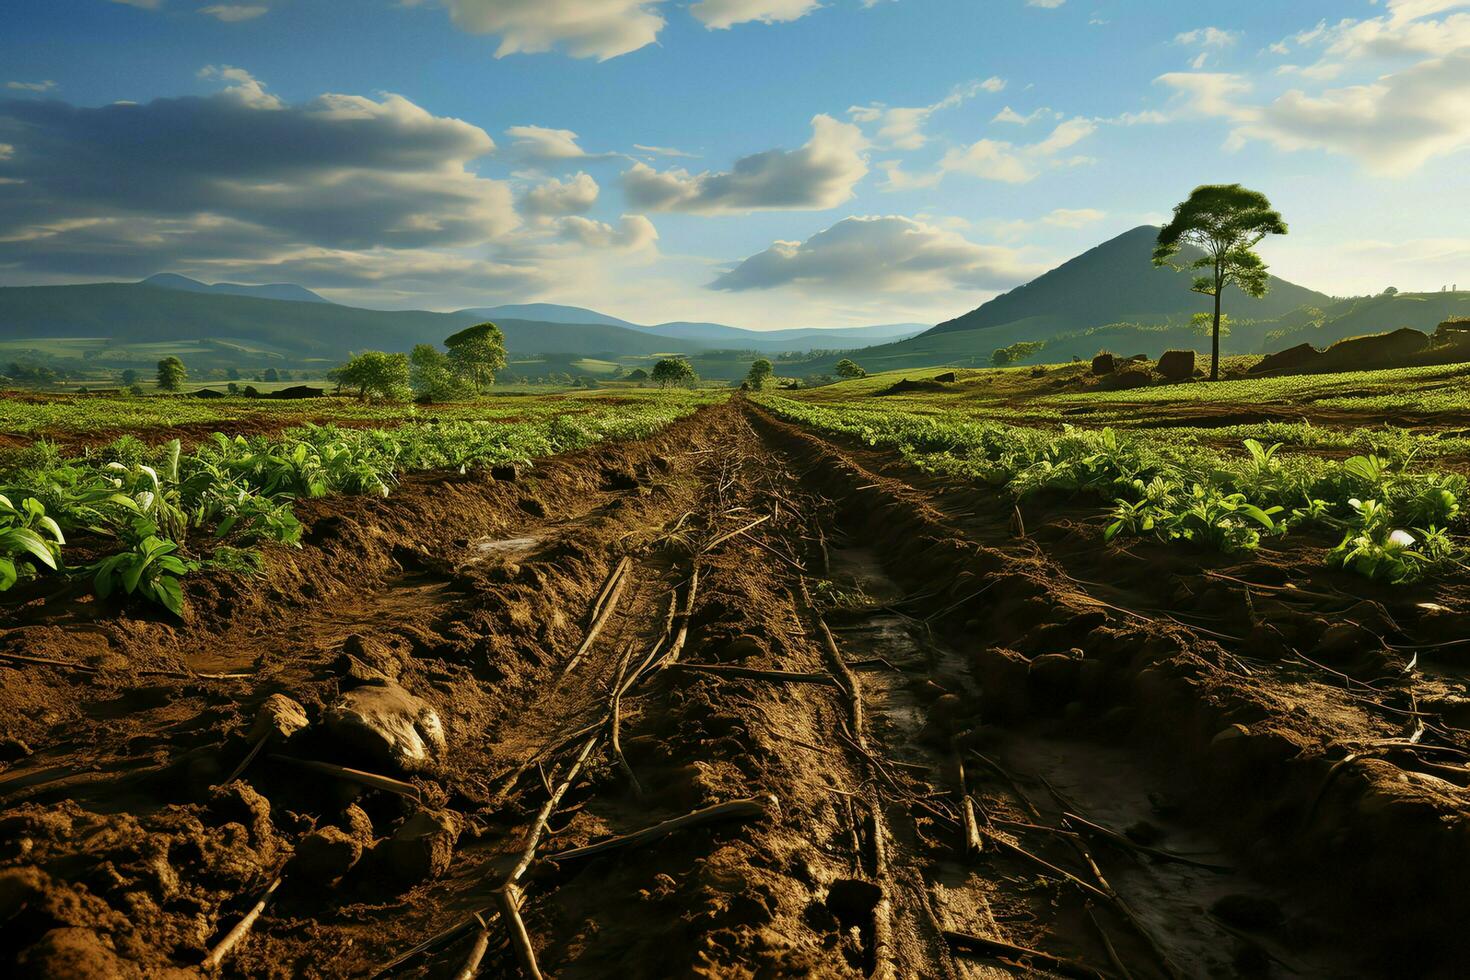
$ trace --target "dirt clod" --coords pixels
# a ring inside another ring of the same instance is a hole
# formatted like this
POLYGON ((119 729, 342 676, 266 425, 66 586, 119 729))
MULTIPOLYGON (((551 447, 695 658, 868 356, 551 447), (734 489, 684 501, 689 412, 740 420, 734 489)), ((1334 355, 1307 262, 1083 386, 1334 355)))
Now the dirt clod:
POLYGON ((426 702, 397 684, 386 680, 354 688, 328 707, 323 718, 326 731, 345 746, 361 753, 373 764, 395 766, 405 771, 419 771, 428 767, 445 752, 447 742, 443 724, 437 711, 426 702))

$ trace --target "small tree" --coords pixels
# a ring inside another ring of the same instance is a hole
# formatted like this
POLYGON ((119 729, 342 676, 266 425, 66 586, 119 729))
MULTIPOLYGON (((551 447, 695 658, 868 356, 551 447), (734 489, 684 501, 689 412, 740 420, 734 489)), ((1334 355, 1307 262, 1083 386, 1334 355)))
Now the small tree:
POLYGON ((682 358, 665 358, 659 360, 655 365, 651 374, 652 379, 662 387, 667 387, 674 384, 692 386, 698 382, 698 377, 690 364, 682 358))
POLYGON ((449 401, 464 397, 466 393, 466 386, 454 369, 449 357, 429 344, 417 344, 409 355, 410 367, 410 384, 417 398, 432 402, 449 401))
POLYGON ((1259 298, 1267 293, 1269 282, 1266 265, 1252 249, 1269 234, 1286 234, 1288 229, 1280 214, 1272 209, 1265 195, 1238 185, 1205 185, 1195 188, 1188 199, 1175 207, 1173 219, 1160 230, 1153 255, 1154 265, 1176 267, 1171 259, 1186 245, 1202 250, 1203 254, 1185 267, 1209 272, 1195 277, 1191 290, 1214 298, 1210 381, 1218 380, 1222 290, 1233 283, 1248 295, 1259 298))
POLYGON ((847 358, 840 359, 835 367, 836 374, 841 378, 846 379, 853 379, 866 377, 867 372, 853 361, 847 358))
POLYGON ((276 368, 271 367, 266 369, 262 374, 262 380, 268 382, 276 382, 280 380, 280 374, 276 368))
POLYGON ((130 386, 136 384, 139 378, 139 371, 130 368, 122 371, 120 377, 121 382, 125 386, 130 386))
POLYGON ((157 385, 160 390, 169 391, 178 391, 188 376, 186 367, 177 356, 169 356, 159 361, 157 365, 157 385))
POLYGON ((767 358, 758 358, 752 364, 745 380, 751 389, 761 389, 773 374, 773 366, 767 358))
MULTIPOLYGON (((402 353, 387 353, 379 351, 367 351, 352 357, 344 364, 328 372, 328 378, 345 387, 357 389, 359 399, 380 398, 384 400, 403 400, 411 394, 409 355, 402 353)), ((248 396, 252 389, 248 387, 244 390, 248 396)))
POLYGON ((503 333, 494 323, 486 322, 464 329, 445 339, 449 359, 455 371, 473 392, 479 393, 493 386, 496 372, 504 368, 506 361, 506 351, 503 333))
POLYGON ((991 356, 991 365, 1001 367, 1017 363, 1040 352, 1045 346, 1045 342, 1039 341, 1020 341, 1005 347, 995 349, 991 356))

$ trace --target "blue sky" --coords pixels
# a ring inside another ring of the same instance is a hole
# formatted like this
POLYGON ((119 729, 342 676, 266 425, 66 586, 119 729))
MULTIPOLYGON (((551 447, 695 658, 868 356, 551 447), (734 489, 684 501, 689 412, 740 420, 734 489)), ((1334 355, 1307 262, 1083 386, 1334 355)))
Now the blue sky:
POLYGON ((1243 2, 1216 6, 1132 0, 396 0, 11 0, 0 15, 0 285, 130 278, 168 269, 210 280, 294 281, 360 305, 438 308, 538 300, 591 306, 636 320, 709 319, 756 327, 936 320, 955 315, 1116 233, 1159 219, 1197 183, 1239 181, 1268 193, 1293 230, 1262 249, 1278 275, 1336 294, 1470 284, 1470 0, 1243 2))

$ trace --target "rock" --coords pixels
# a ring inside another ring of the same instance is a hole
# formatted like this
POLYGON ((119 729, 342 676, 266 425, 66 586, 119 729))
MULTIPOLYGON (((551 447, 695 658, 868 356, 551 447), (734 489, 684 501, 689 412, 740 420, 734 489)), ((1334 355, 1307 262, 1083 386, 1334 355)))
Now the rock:
POLYGON ((303 879, 319 884, 328 884, 343 876, 355 866, 363 852, 363 842, 339 829, 331 826, 310 832, 299 842, 286 871, 295 879, 303 879))
POLYGON ((1283 925, 1284 915, 1278 903, 1266 898, 1239 893, 1223 896, 1210 906, 1211 913, 1229 925, 1252 931, 1268 931, 1283 925))
POLYGON ((0 762, 15 762, 30 756, 33 751, 26 742, 19 739, 8 737, 0 740, 0 762))
POLYGON ((1116 370, 1116 359, 1111 353, 1103 352, 1097 355, 1092 359, 1091 366, 1091 373, 1098 376, 1102 375, 1111 374, 1116 370))
POLYGON ((1141 387, 1151 384, 1152 380, 1151 376, 1146 369, 1134 367, 1120 372, 1112 376, 1109 387, 1115 389, 1129 389, 1141 387))
POLYGON ((258 709, 248 737, 252 743, 266 736, 272 736, 279 740, 283 740, 308 726, 309 721, 304 708, 297 702, 282 694, 277 693, 269 696, 258 709))
POLYGON ((949 372, 945 372, 935 376, 933 380, 940 382, 946 382, 950 383, 958 381, 956 372, 951 371, 949 372))
POLYGON ((1194 373, 1196 356, 1194 350, 1171 350, 1163 353, 1157 364, 1157 369, 1160 375, 1171 381, 1179 381, 1191 379, 1194 373))
POLYGON ((450 865, 455 844, 462 829, 462 821, 458 814, 448 810, 437 811, 421 810, 406 820, 391 838, 379 845, 385 856, 388 869, 398 879, 408 884, 417 883, 442 874, 450 865))
POLYGON ((139 967, 118 955, 109 942, 92 929, 70 927, 53 929, 45 933, 38 942, 23 951, 16 959, 17 971, 13 976, 43 978, 74 977, 141 978, 144 974, 139 967))
POLYGON ((323 720, 328 733, 343 743, 371 757, 374 763, 394 765, 406 771, 423 770, 442 755, 446 748, 445 732, 438 713, 431 705, 392 681, 365 685, 348 691, 326 709, 323 720))

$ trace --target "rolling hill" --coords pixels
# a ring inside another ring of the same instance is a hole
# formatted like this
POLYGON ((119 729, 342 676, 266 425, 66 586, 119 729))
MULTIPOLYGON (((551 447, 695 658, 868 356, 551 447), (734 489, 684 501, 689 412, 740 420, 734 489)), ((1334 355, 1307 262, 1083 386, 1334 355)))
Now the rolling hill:
POLYGON ((286 283, 251 285, 228 283, 207 284, 184 276, 170 273, 160 273, 143 280, 139 284, 159 288, 198 293, 244 296, 257 298, 319 303, 331 302, 311 291, 298 285, 286 283))

